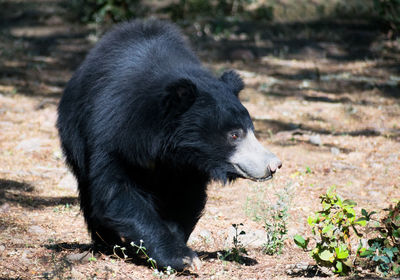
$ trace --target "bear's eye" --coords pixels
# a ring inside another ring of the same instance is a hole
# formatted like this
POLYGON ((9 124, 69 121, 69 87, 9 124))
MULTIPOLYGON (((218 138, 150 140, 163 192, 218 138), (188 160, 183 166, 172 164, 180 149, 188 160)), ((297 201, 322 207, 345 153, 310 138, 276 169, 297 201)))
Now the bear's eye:
POLYGON ((232 141, 233 140, 239 140, 237 139, 241 138, 242 134, 242 131, 240 130, 233 130, 235 131, 231 131, 229 134, 229 135, 232 141))

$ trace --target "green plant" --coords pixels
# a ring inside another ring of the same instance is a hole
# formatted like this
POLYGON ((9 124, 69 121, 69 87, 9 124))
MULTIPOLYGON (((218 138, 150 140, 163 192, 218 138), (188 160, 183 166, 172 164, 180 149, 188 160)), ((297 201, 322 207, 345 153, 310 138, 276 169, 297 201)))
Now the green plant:
POLYGON ((92 252, 92 254, 88 259, 89 262, 96 262, 97 260, 96 256, 95 258, 93 254, 92 252))
POLYGON ((220 254, 219 258, 224 261, 233 261, 242 264, 244 263, 244 255, 247 255, 247 251, 244 246, 239 239, 240 234, 241 235, 245 235, 246 233, 242 230, 239 231, 239 227, 243 226, 242 222, 239 224, 231 224, 234 229, 233 243, 233 247, 228 250, 226 250, 221 254, 220 254))
MULTIPOLYGON (((153 271, 154 276, 161 278, 167 277, 177 272, 175 269, 171 268, 171 266, 166 267, 162 270, 159 270, 157 266, 157 262, 153 258, 149 257, 143 244, 145 242, 142 240, 140 240, 140 244, 138 245, 133 242, 129 244, 136 250, 135 254, 142 254, 150 265, 153 271)), ((119 256, 117 249, 119 249, 119 250, 122 255, 124 260, 128 260, 128 256, 126 247, 122 247, 116 244, 113 248, 113 252, 115 256, 119 256)))
POLYGON ((252 217, 253 220, 258 221, 262 221, 264 224, 264 228, 267 234, 267 239, 263 246, 263 252, 269 255, 281 254, 284 247, 284 242, 287 238, 287 234, 288 232, 287 227, 289 215, 288 213, 290 202, 290 192, 289 187, 286 187, 282 190, 274 194, 276 201, 272 202, 264 197, 260 197, 259 191, 256 190, 258 197, 248 198, 246 205, 246 212, 248 216, 252 217))
MULTIPOLYGON (((400 274, 400 201, 395 206, 391 206, 387 209, 383 210, 388 213, 379 221, 375 221, 377 226, 371 228, 370 233, 375 235, 374 237, 367 240, 368 248, 362 246, 359 250, 359 257, 369 260, 368 265, 373 268, 374 268, 385 276, 392 274, 400 274)), ((375 212, 368 213, 365 209, 362 213, 366 220, 371 221, 371 217, 375 212)))
POLYGON ((263 252, 269 255, 281 254, 284 246, 284 242, 287 238, 288 231, 287 226, 288 216, 289 218, 288 211, 289 197, 286 192, 275 194, 278 198, 277 202, 274 206, 269 208, 269 215, 264 221, 265 224, 264 227, 267 234, 267 240, 264 245, 263 252))
MULTIPOLYGON (((316 239, 315 247, 311 251, 311 256, 314 258, 318 265, 330 268, 337 274, 344 275, 348 273, 353 265, 354 258, 350 241, 353 233, 358 237, 361 236, 356 229, 356 225, 365 226, 367 222, 365 216, 357 219, 354 208, 356 202, 349 200, 343 200, 340 196, 336 194, 334 186, 324 195, 320 196, 322 207, 323 209, 308 217, 308 222, 316 239)), ((296 235, 293 240, 298 246, 306 250, 309 243, 309 239, 304 239, 301 235, 296 235)))

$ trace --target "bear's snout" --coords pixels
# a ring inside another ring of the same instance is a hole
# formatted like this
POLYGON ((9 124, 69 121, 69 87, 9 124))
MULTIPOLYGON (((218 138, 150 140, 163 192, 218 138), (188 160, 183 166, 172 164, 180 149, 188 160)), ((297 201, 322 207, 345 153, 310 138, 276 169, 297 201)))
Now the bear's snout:
POLYGON ((232 164, 239 175, 245 178, 257 181, 264 181, 272 178, 272 175, 283 165, 279 158, 269 151, 262 146, 256 138, 252 130, 249 130, 247 133, 245 138, 239 143, 230 159, 231 164, 232 164))
POLYGON ((271 173, 275 173, 276 171, 282 167, 282 161, 281 163, 280 159, 275 156, 268 165, 268 167, 271 173))

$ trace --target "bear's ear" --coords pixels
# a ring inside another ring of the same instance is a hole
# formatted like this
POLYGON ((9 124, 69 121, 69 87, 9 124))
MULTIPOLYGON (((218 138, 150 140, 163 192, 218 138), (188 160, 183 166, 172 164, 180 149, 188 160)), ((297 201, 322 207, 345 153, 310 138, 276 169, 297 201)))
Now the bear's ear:
POLYGON ((238 96, 239 92, 244 88, 244 83, 240 76, 234 70, 230 70, 225 72, 224 72, 221 77, 220 80, 226 83, 231 89, 236 96, 238 96))
POLYGON ((167 113, 181 114, 187 111, 192 105, 195 101, 197 94, 197 88, 195 84, 188 79, 183 78, 173 82, 166 87, 167 95, 164 100, 165 109, 167 113))

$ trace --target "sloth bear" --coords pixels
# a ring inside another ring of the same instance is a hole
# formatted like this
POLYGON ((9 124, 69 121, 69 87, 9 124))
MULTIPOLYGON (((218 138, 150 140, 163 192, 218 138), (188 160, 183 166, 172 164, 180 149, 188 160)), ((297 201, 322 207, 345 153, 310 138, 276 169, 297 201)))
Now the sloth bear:
POLYGON ((281 165, 280 159, 262 147, 255 137, 253 124, 248 112, 238 99, 238 94, 245 86, 238 74, 233 71, 228 71, 217 77, 204 68, 174 25, 163 21, 150 20, 145 21, 132 21, 118 25, 105 35, 89 53, 68 83, 59 104, 57 126, 66 160, 77 180, 82 211, 94 243, 111 246, 143 240, 149 256, 156 260, 160 267, 171 266, 179 271, 189 265, 198 264, 198 258, 186 243, 201 215, 206 202, 206 186, 212 180, 227 182, 239 177, 259 181, 268 180, 281 165))

